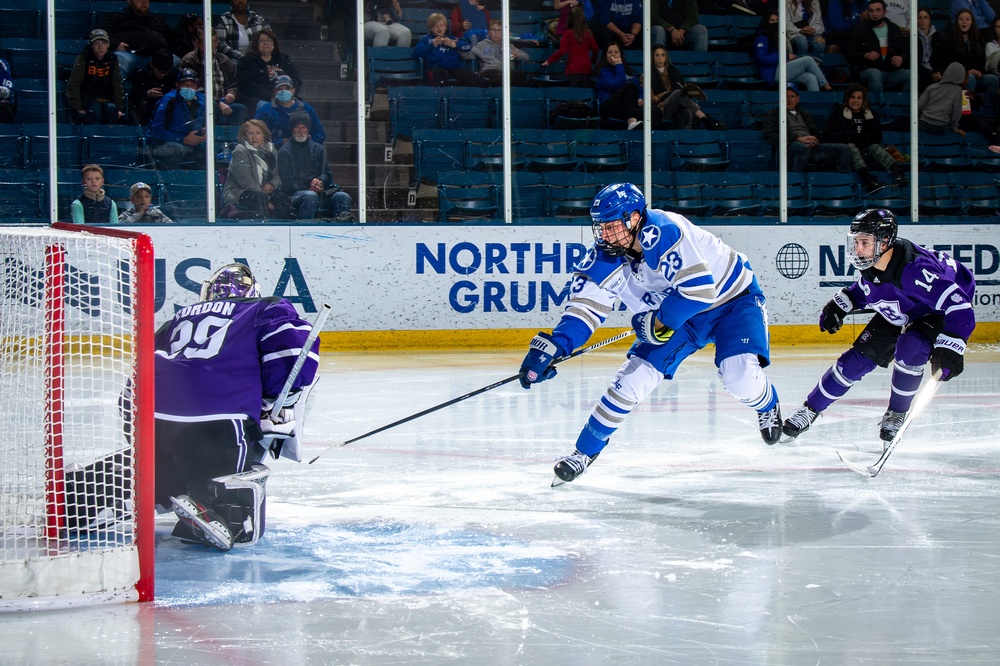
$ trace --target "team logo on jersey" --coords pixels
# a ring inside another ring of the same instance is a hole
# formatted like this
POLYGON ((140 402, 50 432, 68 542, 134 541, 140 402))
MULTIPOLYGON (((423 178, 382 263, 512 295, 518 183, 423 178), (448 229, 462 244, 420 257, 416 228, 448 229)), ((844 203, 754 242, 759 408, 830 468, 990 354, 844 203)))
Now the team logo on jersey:
POLYGON ((576 267, 576 272, 584 272, 590 269, 595 263, 597 256, 596 249, 592 247, 576 267))
POLYGON ((640 244, 644 250, 652 250, 658 243, 660 236, 660 231, 658 227, 650 225, 646 225, 640 233, 640 244))
POLYGON ((963 299, 962 298, 958 293, 953 293, 950 299, 953 303, 961 303, 963 299))

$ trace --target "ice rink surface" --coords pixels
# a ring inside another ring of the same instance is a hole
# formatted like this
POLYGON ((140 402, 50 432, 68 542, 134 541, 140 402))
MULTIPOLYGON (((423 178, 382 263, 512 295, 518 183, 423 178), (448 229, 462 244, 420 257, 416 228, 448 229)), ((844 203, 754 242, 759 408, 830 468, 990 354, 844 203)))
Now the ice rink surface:
MULTIPOLYGON (((633 414, 585 476, 570 484, 550 489, 554 459, 571 451, 577 434, 620 363, 626 343, 562 363, 557 377, 526 392, 513 383, 324 455, 313 465, 274 461, 268 488, 268 531, 259 544, 223 554, 170 539, 171 516, 157 520, 157 602, 148 604, 0 616, 0 664, 568 664, 1000 664, 1000 499, 1000 345, 972 345, 964 375, 942 386, 926 411, 917 418, 877 479, 866 479, 844 468, 834 450, 874 463, 881 450, 876 426, 888 399, 889 371, 874 371, 796 441, 767 448, 757 434, 755 414, 730 397, 716 377, 710 349, 691 358, 633 414)), ((524 354, 502 353, 325 353, 306 428, 306 455, 512 375, 524 354)), ((769 372, 788 416, 845 347, 777 347, 769 372)))

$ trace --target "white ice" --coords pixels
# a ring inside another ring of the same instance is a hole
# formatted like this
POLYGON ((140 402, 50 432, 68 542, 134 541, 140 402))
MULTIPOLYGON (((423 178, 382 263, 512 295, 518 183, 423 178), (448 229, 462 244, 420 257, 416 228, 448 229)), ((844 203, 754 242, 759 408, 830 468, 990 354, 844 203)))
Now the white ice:
MULTIPOLYGON (((756 430, 755 415, 726 393, 714 372, 710 349, 696 355, 631 416, 587 474, 572 483, 550 489, 554 459, 571 451, 577 434, 623 358, 624 344, 565 362, 556 378, 525 392, 516 382, 325 454, 313 465, 274 461, 268 488, 268 532, 257 545, 222 554, 171 539, 169 515, 157 521, 157 602, 150 604, 0 616, 0 664, 787 664, 996 663, 1000 650, 995 614, 1000 600, 1000 523, 997 494, 1000 471, 1000 346, 972 345, 964 375, 944 385, 910 429, 876 480, 848 472, 833 451, 873 462, 880 455, 877 426, 888 396, 889 370, 874 371, 796 441, 765 447, 756 430)), ((521 351, 491 353, 326 353, 306 429, 305 456, 516 373, 521 351)), ((843 349, 839 347, 777 347, 769 372, 788 415, 843 349)))

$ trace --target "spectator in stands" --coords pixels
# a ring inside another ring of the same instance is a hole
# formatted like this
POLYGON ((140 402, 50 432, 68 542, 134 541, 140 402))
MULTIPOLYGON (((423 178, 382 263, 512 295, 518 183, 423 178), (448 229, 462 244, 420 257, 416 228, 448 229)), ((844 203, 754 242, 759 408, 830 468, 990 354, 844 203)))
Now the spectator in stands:
POLYGON ((146 133, 150 141, 151 155, 160 168, 171 170, 180 169, 186 165, 198 167, 198 159, 204 160, 205 124, 205 107, 204 96, 197 91, 199 80, 197 73, 193 70, 184 67, 178 74, 176 89, 168 93, 161 99, 146 133))
MULTIPOLYGON (((825 143, 840 143, 847 144, 851 151, 853 168, 860 173, 869 167, 878 167, 888 172, 900 188, 905 187, 906 183, 904 166, 896 161, 881 144, 883 135, 881 121, 877 112, 871 108, 866 90, 863 85, 855 83, 848 86, 843 97, 843 102, 832 110, 825 126, 821 141, 825 143)), ((866 181, 863 175, 862 182, 866 181)))
POLYGON ((398 0, 372 0, 364 5, 364 32, 366 40, 371 40, 372 46, 377 47, 387 46, 391 40, 396 47, 410 47, 412 42, 412 34, 409 28, 401 23, 402 13, 398 0))
POLYGON ((992 74, 1000 75, 1000 18, 994 20, 991 36, 993 38, 985 44, 986 60, 986 71, 992 74))
POLYGON ((918 100, 919 126, 920 131, 938 135, 953 132, 965 137, 965 133, 958 125, 962 117, 963 91, 967 83, 966 69, 958 62, 947 65, 943 73, 941 80, 928 86, 921 94, 918 100))
POLYGON ((886 18, 890 21, 898 26, 904 36, 908 36, 910 31, 910 0, 886 0, 885 4, 886 8, 886 18))
POLYGON ((173 221, 157 207, 151 206, 152 192, 149 185, 140 181, 132 185, 130 189, 130 201, 133 208, 120 212, 118 219, 119 223, 131 224, 136 223, 172 223, 173 221))
POLYGON ((322 146, 325 142, 325 132, 316 112, 310 105, 295 97, 295 90, 293 82, 287 75, 281 75, 275 81, 274 93, 271 102, 257 108, 256 118, 265 123, 269 131, 269 140, 278 148, 282 147, 286 141, 291 138, 290 116, 297 111, 303 111, 309 115, 311 120, 310 124, 312 140, 322 146))
POLYGON ((289 200, 287 195, 281 191, 281 182, 277 167, 277 154, 270 139, 270 131, 260 119, 250 119, 241 126, 238 136, 238 144, 233 153, 223 192, 223 205, 236 207, 242 212, 236 216, 265 219, 287 219, 289 214, 289 200))
POLYGON ((450 19, 451 34, 456 38, 463 39, 473 46, 479 41, 487 37, 489 23, 492 18, 490 11, 486 8, 484 0, 464 0, 465 7, 463 9, 463 0, 459 0, 451 12, 450 19))
MULTIPOLYGON (((477 42, 472 49, 472 53, 479 63, 479 84, 487 87, 502 86, 503 72, 505 61, 503 57, 503 29, 501 19, 491 19, 489 25, 489 31, 486 38, 477 42)), ((510 45, 510 80, 512 85, 526 85, 527 77, 524 72, 513 68, 514 63, 518 61, 523 62, 529 60, 528 54, 512 45, 510 45)))
POLYGON ((824 34, 825 30, 822 14, 818 0, 786 0, 786 31, 792 51, 797 56, 805 56, 811 54, 821 54, 826 52, 827 46, 824 34))
POLYGON ((152 55, 149 64, 133 73, 131 78, 132 86, 129 94, 130 108, 135 124, 146 126, 152 118, 160 101, 164 95, 176 88, 177 76, 178 72, 173 66, 173 55, 166 49, 161 49, 152 55))
POLYGON ((414 49, 413 54, 415 58, 422 60, 425 79, 430 85, 475 85, 478 79, 477 75, 465 65, 464 61, 471 58, 471 47, 467 40, 447 35, 448 21, 442 13, 434 12, 427 18, 428 34, 419 40, 414 49))
MULTIPOLYGON (((150 0, 127 0, 127 6, 123 12, 106 15, 103 27, 110 36, 111 48, 118 59, 123 80, 128 78, 132 72, 146 65, 154 52, 160 49, 169 49, 172 35, 172 31, 164 20, 150 11, 150 0)), ((175 56, 174 63, 175 67, 180 61, 175 56)))
POLYGON ((248 9, 248 0, 230 0, 230 11, 221 15, 216 26, 216 32, 220 39, 220 49, 222 53, 238 64, 250 50, 255 37, 263 31, 273 31, 267 20, 261 15, 248 9))
POLYGON ((577 5, 570 10, 568 28, 562 33, 559 48, 542 63, 542 67, 547 67, 565 56, 567 60, 565 71, 569 87, 592 88, 593 60, 601 53, 592 32, 587 25, 584 10, 577 5))
POLYGON ((917 17, 918 55, 919 60, 918 77, 918 89, 921 93, 929 85, 941 80, 941 72, 934 69, 932 62, 933 44, 938 33, 932 21, 930 11, 924 7, 919 7, 917 17))
POLYGON ((986 69, 986 55, 984 39, 975 24, 975 20, 972 10, 961 9, 946 29, 940 33, 934 43, 931 61, 935 70, 942 71, 951 63, 958 62, 964 67, 967 75, 967 90, 974 92, 983 99, 988 100, 991 106, 1000 86, 1000 79, 997 75, 988 73, 986 69))
POLYGON ((708 51, 708 32, 706 27, 698 23, 699 17, 697 0, 651 0, 650 10, 651 30, 651 40, 654 45, 662 44, 672 49, 685 49, 703 52, 708 51))
MULTIPOLYGON (((244 105, 235 101, 238 89, 237 82, 237 66, 229 58, 218 51, 219 38, 214 32, 212 36, 213 56, 213 97, 216 111, 215 124, 239 126, 247 119, 248 111, 244 105)), ((205 41, 202 29, 198 29, 196 39, 196 50, 185 55, 180 62, 182 67, 191 69, 199 74, 200 91, 205 89, 205 64, 204 59, 205 41)))
POLYGON ((237 71, 238 89, 238 101, 246 106, 248 113, 253 114, 257 108, 271 99, 277 77, 283 75, 290 77, 296 90, 301 91, 303 83, 296 68, 289 57, 281 52, 276 34, 268 28, 255 35, 249 51, 239 63, 237 71))
POLYGON ((287 142, 278 152, 277 161, 282 190, 290 197, 290 208, 295 219, 315 219, 321 200, 327 196, 331 199, 332 217, 344 221, 354 220, 350 210, 352 206, 351 197, 333 184, 333 178, 323 146, 310 139, 312 120, 308 113, 298 109, 290 117, 292 140, 287 142))
POLYGON ((591 29, 600 48, 605 49, 612 43, 617 43, 622 49, 642 49, 642 9, 640 0, 592 0, 594 16, 590 23, 591 29))
MULTIPOLYGON (((779 60, 778 44, 779 36, 779 18, 777 10, 769 9, 762 18, 753 41, 752 54, 757 64, 760 76, 772 85, 776 83, 779 60)), ((786 49, 788 59, 786 70, 787 81, 795 83, 809 91, 832 90, 831 86, 814 58, 808 56, 798 57, 793 54, 789 44, 786 49)))
POLYGON ((650 81, 653 107, 652 113, 654 128, 659 128, 662 121, 681 129, 693 129, 696 119, 708 130, 725 129, 724 124, 717 122, 704 113, 686 89, 684 77, 670 60, 666 47, 657 44, 653 51, 653 69, 650 81))
POLYGON ((835 46, 841 51, 845 50, 852 30, 868 19, 867 0, 827 0, 826 9, 823 15, 826 29, 825 35, 828 46, 835 46))
POLYGON ((6 124, 13 123, 16 115, 16 98, 13 77, 9 65, 6 60, 0 58, 0 123, 6 124))
POLYGON ((886 87, 909 91, 909 45, 898 26, 885 18, 885 0, 870 0, 868 8, 868 19, 857 26, 852 31, 845 50, 845 55, 849 63, 858 69, 860 82, 865 85, 871 95, 879 97, 886 87))
POLYGON ((596 88, 596 94, 599 105, 602 128, 615 130, 621 122, 630 130, 641 127, 642 104, 640 79, 623 60, 621 44, 613 43, 608 45, 598 62, 596 88))
POLYGON ((123 80, 119 72, 119 64, 117 59, 109 53, 110 40, 107 32, 102 29, 95 29, 89 33, 89 43, 76 59, 66 85, 67 100, 74 124, 115 124, 123 117, 125 108, 123 80))
MULTIPOLYGON (((805 172, 810 165, 825 170, 847 173, 854 168, 851 151, 848 145, 843 143, 825 143, 820 140, 820 133, 810 113, 798 108, 799 92, 796 83, 788 83, 786 89, 787 117, 787 150, 789 171, 805 172)), ((768 112, 764 122, 763 131, 764 140, 776 148, 779 144, 779 125, 778 118, 779 110, 777 106, 768 112)), ((856 169, 866 190, 870 192, 878 191, 882 186, 866 168, 856 169)))
MULTIPOLYGON (((588 18, 584 9, 584 0, 554 0, 553 6, 559 13, 557 20, 556 18, 554 28, 550 25, 550 34, 560 41, 565 32, 569 27, 571 10, 579 6, 584 13, 586 21, 588 18)), ((593 8, 589 0, 585 0, 586 4, 592 16, 593 8)))
POLYGON ((118 222, 118 213, 116 204, 111 198, 107 197, 103 188, 104 182, 103 169, 97 164, 88 164, 81 169, 82 182, 84 189, 82 194, 71 203, 71 219, 74 224, 113 224, 118 222))
POLYGON ((974 19, 974 23, 979 30, 988 30, 996 17, 996 12, 987 0, 951 0, 949 13, 953 20, 957 17, 958 12, 964 9, 972 12, 974 19))
POLYGON ((198 38, 198 33, 203 30, 203 21, 200 15, 192 13, 188 13, 181 16, 177 24, 171 43, 171 49, 174 54, 181 59, 189 53, 195 50, 198 38))

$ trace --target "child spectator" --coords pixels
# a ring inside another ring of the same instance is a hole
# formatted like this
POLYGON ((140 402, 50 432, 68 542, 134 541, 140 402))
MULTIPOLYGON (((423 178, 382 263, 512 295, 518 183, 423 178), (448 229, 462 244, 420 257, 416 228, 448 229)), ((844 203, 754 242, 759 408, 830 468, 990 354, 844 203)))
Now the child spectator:
MULTIPOLYGON (((489 87, 502 85, 503 73, 503 33, 502 22, 498 19, 491 19, 487 38, 479 41, 472 49, 472 53, 478 60, 480 64, 479 78, 480 84, 489 87)), ((527 77, 523 71, 511 69, 510 74, 511 85, 523 85, 527 83, 527 77)), ((526 61, 530 58, 525 52, 510 45, 510 60, 512 65, 515 61, 526 61)))
POLYGON ((103 169, 97 164, 88 164, 81 169, 82 181, 84 189, 83 193, 71 203, 71 219, 74 224, 113 224, 118 222, 118 213, 116 204, 111 198, 106 196, 103 188, 104 182, 103 169))
POLYGON ((95 28, 89 35, 89 43, 76 59, 66 87, 67 100, 72 113, 72 119, 75 124, 115 124, 123 116, 124 104, 124 89, 117 59, 109 53, 110 40, 107 31, 95 28))
POLYGON ((601 52, 592 33, 587 25, 584 11, 579 6, 575 6, 570 11, 568 27, 562 34, 558 50, 551 55, 543 62, 541 66, 546 67, 565 56, 567 60, 565 71, 569 87, 589 88, 592 86, 591 78, 593 74, 592 61, 601 52))
POLYGON ((463 10, 461 0, 453 9, 450 17, 451 33, 457 38, 465 39, 470 45, 474 45, 479 41, 487 38, 489 22, 493 19, 483 0, 467 0, 468 7, 463 10))
POLYGON ((0 58, 0 123, 13 123, 16 113, 16 104, 14 84, 12 75, 8 64, 4 59, 0 58))
POLYGON ((152 195, 150 186, 143 182, 137 182, 130 187, 130 200, 133 207, 129 210, 125 210, 121 212, 118 219, 119 223, 172 223, 173 221, 157 207, 151 206, 152 195))
POLYGON ((423 61, 423 67, 427 83, 431 85, 458 85, 471 86, 477 83, 478 76, 463 63, 471 57, 469 41, 447 35, 448 21, 442 13, 434 12, 427 18, 428 34, 419 40, 413 51, 414 57, 423 61))

